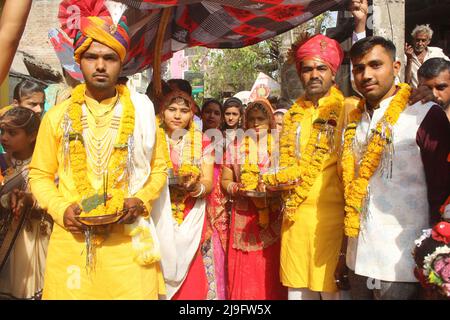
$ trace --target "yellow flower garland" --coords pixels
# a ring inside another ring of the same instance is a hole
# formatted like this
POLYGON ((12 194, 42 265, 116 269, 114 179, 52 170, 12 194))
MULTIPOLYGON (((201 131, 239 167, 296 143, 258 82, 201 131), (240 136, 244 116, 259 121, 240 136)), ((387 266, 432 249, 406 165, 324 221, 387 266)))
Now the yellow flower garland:
MULTIPOLYGON (((247 135, 244 139, 244 143, 240 149, 241 154, 244 154, 244 162, 241 168, 240 179, 243 186, 242 190, 251 191, 255 190, 258 186, 260 171, 258 164, 258 154, 259 152, 257 148, 256 142, 247 135)), ((270 159, 272 152, 272 136, 269 132, 267 135, 267 151, 269 159, 270 159)))
MULTIPOLYGON (((240 151, 244 156, 244 164, 241 166, 240 179, 243 186, 241 190, 250 191, 256 190, 259 180, 260 170, 258 165, 259 159, 258 155, 259 153, 258 146, 255 141, 248 136, 244 137, 244 144, 241 146, 240 151)), ((258 210, 258 223, 262 228, 266 228, 269 224, 269 209, 265 207, 266 203, 266 199, 253 198, 251 199, 258 210)), ((267 138, 267 153, 270 161, 272 153, 272 135, 268 131, 267 138)))
MULTIPOLYGON (((202 153, 202 132, 196 128, 195 122, 192 121, 188 130, 189 138, 185 139, 182 153, 182 163, 178 170, 178 175, 185 176, 195 176, 197 177, 201 175, 201 171, 198 165, 201 161, 202 153)), ((171 208, 173 217, 180 226, 184 219, 185 200, 190 196, 186 191, 175 188, 170 188, 171 208)), ((160 120, 158 117, 158 132, 160 139, 166 143, 165 153, 164 156, 168 165, 168 168, 174 168, 170 157, 169 148, 169 142, 166 138, 166 134, 164 129, 164 125, 160 124, 160 120)))
POLYGON ((361 100, 357 108, 349 114, 349 123, 346 128, 344 136, 344 141, 342 158, 343 174, 343 181, 345 189, 345 234, 350 237, 358 237, 360 226, 360 217, 363 212, 364 200, 367 195, 367 189, 370 179, 378 168, 386 146, 391 139, 392 133, 387 129, 386 124, 390 126, 395 125, 400 115, 408 104, 409 97, 411 92, 409 85, 403 83, 399 85, 400 89, 392 100, 383 116, 377 124, 370 138, 366 149, 362 157, 360 166, 357 175, 355 171, 355 156, 353 150, 353 144, 356 133, 356 129, 360 121, 364 111, 365 101, 361 100))
POLYGON ((189 138, 184 140, 184 144, 182 158, 182 162, 178 172, 179 175, 184 176, 188 175, 197 176, 201 175, 200 169, 198 165, 202 156, 202 132, 196 128, 195 121, 191 121, 188 134, 189 134, 189 138))
POLYGON ((267 184, 272 185, 291 183, 295 181, 300 181, 300 183, 294 190, 283 192, 282 196, 285 203, 285 215, 290 221, 295 221, 295 213, 300 204, 304 202, 308 196, 309 192, 322 168, 326 157, 330 150, 330 142, 326 131, 331 127, 336 127, 341 112, 344 104, 344 96, 337 88, 331 87, 329 95, 319 100, 319 114, 318 119, 314 122, 311 134, 305 149, 302 153, 300 160, 298 160, 295 152, 297 129, 305 115, 305 110, 313 107, 311 103, 301 98, 297 100, 284 117, 283 122, 283 132, 280 139, 280 168, 279 172, 265 175, 264 180, 267 184))
MULTIPOLYGON (((126 179, 124 179, 128 156, 128 138, 134 134, 135 116, 135 111, 128 88, 122 85, 116 86, 123 109, 118 136, 108 163, 108 169, 109 175, 107 183, 110 198, 105 205, 101 204, 89 212, 82 212, 79 216, 97 216, 115 213, 122 210, 125 197, 126 179)), ((85 148, 83 144, 82 135, 83 128, 81 123, 82 109, 86 88, 86 84, 80 84, 72 91, 71 102, 67 112, 71 123, 71 131, 69 137, 70 164, 71 172, 76 189, 80 197, 85 199, 95 195, 102 196, 98 191, 94 190, 86 177, 87 167, 87 157, 85 148)), ((160 254, 155 246, 150 230, 141 223, 137 226, 125 224, 124 233, 133 238, 134 261, 140 265, 147 266, 160 260, 160 254)), ((86 238, 86 242, 90 243, 87 254, 88 258, 87 266, 88 270, 93 270, 96 258, 95 249, 104 240, 103 236, 93 233, 89 242, 86 238)))
POLYGON ((166 138, 166 133, 164 129, 164 125, 162 123, 159 115, 157 115, 156 118, 156 123, 158 130, 157 129, 158 139, 165 145, 164 152, 164 157, 168 169, 173 169, 173 165, 170 157, 169 148, 169 143, 166 138))
MULTIPOLYGON (((99 205, 94 209, 89 212, 82 212, 79 216, 98 216, 102 215, 113 214, 123 209, 123 203, 125 198, 124 181, 119 181, 119 178, 123 175, 126 168, 128 149, 128 139, 134 132, 135 112, 133 104, 130 97, 129 90, 123 85, 116 86, 123 108, 123 112, 120 123, 120 130, 118 136, 117 142, 114 146, 108 165, 109 178, 107 183, 111 198, 104 204, 99 205)), ((70 150, 70 162, 71 170, 75 186, 78 193, 82 198, 88 198, 95 195, 104 196, 92 187, 89 179, 86 179, 87 165, 87 157, 85 148, 82 139, 82 132, 83 130, 81 120, 86 84, 80 84, 73 90, 71 98, 71 103, 68 109, 68 115, 71 122, 72 129, 71 136, 76 138, 70 140, 69 146, 70 150)))

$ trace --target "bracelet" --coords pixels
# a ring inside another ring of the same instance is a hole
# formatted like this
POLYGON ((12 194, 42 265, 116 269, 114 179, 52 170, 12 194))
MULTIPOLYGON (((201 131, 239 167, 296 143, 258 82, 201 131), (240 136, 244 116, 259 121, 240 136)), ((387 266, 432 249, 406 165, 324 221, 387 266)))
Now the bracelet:
POLYGON ((238 184, 235 182, 231 182, 227 187, 227 192, 229 195, 233 195, 237 192, 239 188, 238 189, 238 184))
POLYGON ((32 209, 38 210, 41 209, 41 208, 38 203, 37 200, 34 200, 32 207, 32 209))
POLYGON ((346 253, 342 252, 340 252, 339 255, 339 257, 346 256, 346 253))
POLYGON ((227 193, 230 195, 232 195, 232 189, 234 184, 235 184, 234 182, 230 182, 227 187, 227 193))
POLYGON ((190 193, 190 196, 196 198, 201 197, 205 191, 206 190, 205 186, 201 183, 200 184, 200 191, 196 194, 194 194, 190 193))

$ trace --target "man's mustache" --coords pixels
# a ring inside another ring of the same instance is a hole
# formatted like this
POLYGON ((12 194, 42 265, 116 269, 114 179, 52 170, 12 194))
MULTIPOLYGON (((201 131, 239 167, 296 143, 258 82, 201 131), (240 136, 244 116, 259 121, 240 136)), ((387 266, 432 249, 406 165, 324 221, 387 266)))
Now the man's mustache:
POLYGON ((320 80, 316 79, 312 80, 310 80, 307 84, 307 85, 316 84, 320 84, 324 83, 320 80))
POLYGON ((367 80, 362 83, 363 86, 375 85, 378 83, 375 81, 371 80, 367 80))
POLYGON ((109 77, 108 74, 104 73, 95 73, 91 75, 94 77, 98 76, 105 77, 109 77))

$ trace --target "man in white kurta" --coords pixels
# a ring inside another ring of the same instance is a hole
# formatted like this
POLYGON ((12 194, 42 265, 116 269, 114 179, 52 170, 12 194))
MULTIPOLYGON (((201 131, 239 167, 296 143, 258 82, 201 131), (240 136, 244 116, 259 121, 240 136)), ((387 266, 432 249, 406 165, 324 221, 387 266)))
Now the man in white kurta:
MULTIPOLYGON (((421 230, 429 227, 429 204, 427 200, 427 191, 436 192, 443 185, 432 179, 436 170, 445 167, 449 133, 448 121, 442 109, 432 103, 423 104, 419 103, 406 107, 393 127, 393 149, 392 176, 388 178, 382 174, 383 165, 379 166, 369 181, 368 199, 366 203, 367 210, 361 216, 361 224, 358 238, 348 238, 346 263, 350 270, 349 275, 352 299, 411 299, 417 297, 417 280, 413 274, 414 262, 411 252, 414 246, 414 240, 421 234, 421 230)), ((398 90, 394 80, 400 67, 399 62, 395 62, 395 48, 392 42, 380 37, 370 37, 357 42, 353 47, 350 54, 354 68, 355 83, 366 100, 365 109, 356 130, 354 153, 357 165, 365 152, 371 133, 385 113, 398 90)))

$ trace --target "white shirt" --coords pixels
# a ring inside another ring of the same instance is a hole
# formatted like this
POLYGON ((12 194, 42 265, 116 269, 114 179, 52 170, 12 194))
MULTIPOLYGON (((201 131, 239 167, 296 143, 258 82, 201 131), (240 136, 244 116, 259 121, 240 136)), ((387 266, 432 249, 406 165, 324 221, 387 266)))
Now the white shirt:
MULTIPOLYGON (((416 54, 414 52, 413 54, 411 64, 412 64, 411 69, 412 76, 411 81, 411 86, 415 88, 417 88, 418 84, 418 77, 417 73, 422 64, 420 62, 416 54)), ((423 63, 429 59, 434 58, 443 58, 449 61, 449 57, 448 57, 444 54, 442 49, 437 47, 427 47, 426 55, 425 55, 423 63)))
MULTIPOLYGON (((357 274, 374 279, 397 282, 416 282, 413 272, 414 266, 414 261, 411 253, 414 246, 414 241, 428 225, 428 207, 426 181, 419 147, 416 142, 417 131, 433 103, 424 104, 418 103, 412 106, 408 106, 401 114, 397 123, 393 126, 394 148, 392 171, 392 179, 387 179, 380 175, 379 169, 374 173, 369 182, 369 200, 367 206, 367 212, 362 215, 360 232, 358 238, 348 238, 347 255, 347 266, 357 274)), ((379 108, 374 111, 372 118, 366 112, 356 130, 356 143, 355 154, 356 159, 360 159, 371 130, 375 127, 384 114, 393 97, 382 101, 379 108)))

